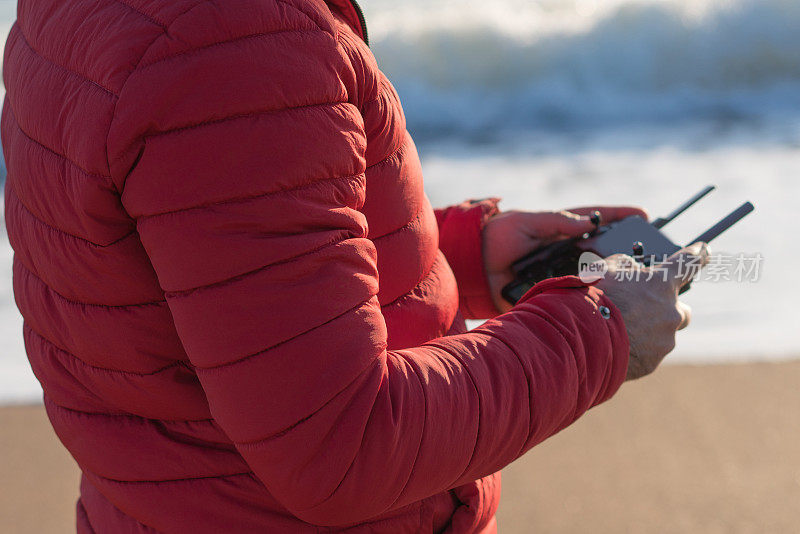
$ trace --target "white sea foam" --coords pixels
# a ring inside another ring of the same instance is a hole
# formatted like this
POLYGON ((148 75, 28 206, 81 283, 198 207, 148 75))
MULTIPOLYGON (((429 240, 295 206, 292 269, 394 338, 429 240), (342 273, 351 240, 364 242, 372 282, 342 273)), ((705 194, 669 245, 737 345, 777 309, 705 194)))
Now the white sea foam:
POLYGON ((800 3, 790 0, 566 0, 552 1, 508 0, 469 2, 452 0, 374 1, 367 3, 374 53, 402 96, 412 131, 423 139, 443 135, 485 138, 505 129, 596 127, 619 122, 710 118, 723 120, 754 119, 775 115, 797 114, 800 109, 800 3))

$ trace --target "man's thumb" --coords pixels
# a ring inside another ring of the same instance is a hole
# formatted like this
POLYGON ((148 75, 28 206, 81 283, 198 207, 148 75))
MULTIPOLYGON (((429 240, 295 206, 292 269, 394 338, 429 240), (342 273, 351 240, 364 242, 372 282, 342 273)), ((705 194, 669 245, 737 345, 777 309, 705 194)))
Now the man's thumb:
POLYGON ((671 276, 677 287, 682 287, 696 276, 702 267, 706 266, 711 261, 711 254, 710 249, 706 243, 698 242, 684 248, 674 253, 668 260, 668 265, 671 276))

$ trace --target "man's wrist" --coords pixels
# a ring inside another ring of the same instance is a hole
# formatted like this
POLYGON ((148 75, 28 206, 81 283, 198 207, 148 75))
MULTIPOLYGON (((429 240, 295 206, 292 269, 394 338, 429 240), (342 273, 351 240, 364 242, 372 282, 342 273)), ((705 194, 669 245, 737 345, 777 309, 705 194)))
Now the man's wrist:
POLYGON ((499 212, 498 203, 500 198, 489 198, 477 200, 469 200, 436 213, 440 230, 440 241, 439 246, 447 259, 455 275, 458 287, 460 308, 467 319, 484 319, 493 317, 499 314, 491 293, 483 256, 483 229, 487 221, 499 212))

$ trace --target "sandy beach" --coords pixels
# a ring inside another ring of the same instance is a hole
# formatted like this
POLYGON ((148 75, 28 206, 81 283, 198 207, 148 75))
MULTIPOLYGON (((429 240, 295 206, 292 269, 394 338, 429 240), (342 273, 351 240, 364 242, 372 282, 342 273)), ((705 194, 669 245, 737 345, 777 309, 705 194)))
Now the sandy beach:
MULTIPOLYGON (((615 399, 589 413, 575 425, 531 451, 504 471, 503 497, 498 519, 501 533, 558 532, 706 533, 795 532, 800 530, 800 362, 735 365, 665 367, 652 377, 625 386, 615 399)), ((0 481, 0 531, 11 534, 74 532, 74 503, 77 495, 78 469, 58 442, 40 406, 0 407, 0 481)))

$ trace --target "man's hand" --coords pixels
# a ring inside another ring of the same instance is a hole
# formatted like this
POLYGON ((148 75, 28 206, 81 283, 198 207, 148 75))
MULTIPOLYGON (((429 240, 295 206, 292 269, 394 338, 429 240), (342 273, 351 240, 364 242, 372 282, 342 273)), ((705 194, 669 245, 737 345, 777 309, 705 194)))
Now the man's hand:
POLYGON ((486 224, 483 231, 483 256, 489 285, 495 305, 502 312, 508 311, 512 306, 501 297, 501 289, 513 280, 511 264, 522 256, 550 242, 579 236, 595 228, 588 215, 599 210, 603 224, 623 219, 630 216, 637 215, 647 218, 647 214, 643 209, 635 207, 583 207, 559 212, 528 212, 510 211, 501 213, 491 218, 486 224))
POLYGON ((605 259, 609 269, 598 285, 622 313, 630 341, 630 356, 627 376, 628 380, 639 378, 653 372, 665 357, 675 346, 676 332, 688 326, 691 318, 691 308, 678 300, 679 290, 694 278, 700 268, 710 262, 710 251, 705 243, 696 243, 677 252, 662 266, 644 267, 627 255, 615 255, 605 259), (629 276, 615 276, 621 270, 637 271, 629 276))

